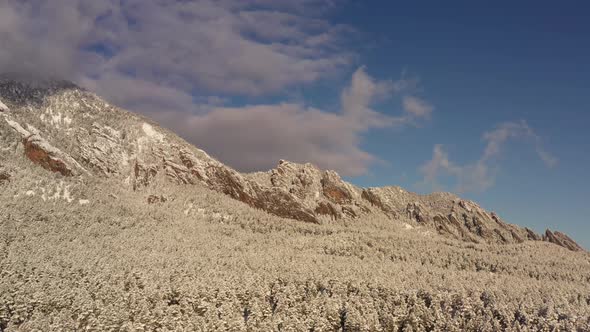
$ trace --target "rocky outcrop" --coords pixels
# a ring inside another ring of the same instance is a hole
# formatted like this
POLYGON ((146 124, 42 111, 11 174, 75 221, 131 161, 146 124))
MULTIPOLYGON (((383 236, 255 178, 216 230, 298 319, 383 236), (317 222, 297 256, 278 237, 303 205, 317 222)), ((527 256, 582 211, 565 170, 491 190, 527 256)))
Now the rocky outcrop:
POLYGON ((565 234, 557 231, 553 232, 547 229, 545 233, 542 238, 543 240, 566 248, 573 251, 583 251, 584 249, 575 242, 575 241, 565 234))
POLYGON ((28 130, 23 128, 20 124, 6 117, 5 120, 16 132, 22 136, 22 143, 24 147, 24 152, 27 158, 36 164, 52 172, 59 173, 65 176, 70 176, 74 175, 73 167, 70 165, 76 165, 79 169, 83 169, 74 159, 53 146, 42 137, 40 135, 38 130, 34 127, 28 125, 28 130))
POLYGON ((500 219, 495 213, 486 211, 474 202, 464 200, 450 193, 436 193, 428 195, 418 195, 398 187, 364 188, 362 197, 391 218, 406 218, 416 223, 436 230, 441 234, 472 242, 519 243, 528 240, 538 240, 541 238, 533 232, 507 223, 500 219))
POLYGON ((341 179, 335 171, 331 171, 324 172, 321 180, 322 192, 325 197, 335 203, 340 204, 348 204, 352 203, 354 197, 352 191, 341 179))
POLYGON ((171 153, 158 164, 148 164, 138 160, 135 164, 133 177, 134 191, 150 185, 161 174, 167 179, 180 184, 202 184, 216 191, 220 192, 254 207, 282 217, 295 219, 307 222, 320 223, 324 220, 338 220, 344 215, 356 215, 353 208, 344 208, 333 201, 344 203, 343 197, 349 197, 349 202, 352 197, 350 190, 334 172, 328 173, 324 176, 321 171, 310 164, 303 165, 281 161, 276 169, 265 173, 260 173, 256 178, 247 175, 243 175, 211 158, 200 151, 193 152, 186 149, 170 149, 178 154, 171 153), (333 193, 339 192, 338 196, 331 195, 325 196, 324 192, 333 193))
POLYGON ((54 148, 45 141, 44 139, 37 135, 31 135, 23 140, 25 155, 34 163, 50 171, 59 173, 65 176, 72 176, 73 172, 69 165, 66 164, 63 160, 58 157, 59 151, 54 148))
POLYGON ((94 122, 89 130, 83 127, 77 128, 75 136, 77 143, 78 153, 82 162, 104 175, 117 174, 121 174, 129 164, 129 158, 126 150, 123 145, 122 133, 108 126, 99 124, 94 122))

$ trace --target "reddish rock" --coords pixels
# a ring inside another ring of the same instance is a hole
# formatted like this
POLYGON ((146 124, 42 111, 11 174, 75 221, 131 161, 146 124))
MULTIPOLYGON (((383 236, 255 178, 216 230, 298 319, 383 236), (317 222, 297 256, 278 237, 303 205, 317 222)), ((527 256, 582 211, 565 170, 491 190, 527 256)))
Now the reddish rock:
POLYGON ((350 204, 353 199, 353 195, 335 171, 325 171, 320 182, 322 187, 322 191, 324 195, 329 199, 338 204, 350 204))
POLYGON ((73 173, 71 169, 64 161, 57 157, 53 151, 49 147, 46 142, 36 135, 23 139, 25 154, 32 162, 50 171, 59 173, 65 176, 72 176, 73 173))

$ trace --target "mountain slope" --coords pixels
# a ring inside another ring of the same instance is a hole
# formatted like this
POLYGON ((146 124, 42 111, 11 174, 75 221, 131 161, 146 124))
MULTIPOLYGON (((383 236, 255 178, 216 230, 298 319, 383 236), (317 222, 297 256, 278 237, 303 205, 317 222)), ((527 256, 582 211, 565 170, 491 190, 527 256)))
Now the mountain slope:
POLYGON ((548 241, 575 251, 583 249, 564 233, 548 231, 542 237, 530 230, 506 223, 494 213, 489 213, 476 204, 448 193, 438 193, 422 196, 408 192, 399 187, 359 188, 345 182, 334 171, 322 171, 310 164, 301 165, 281 160, 277 168, 265 173, 241 174, 180 139, 175 135, 140 117, 112 106, 90 93, 82 90, 68 82, 49 82, 40 88, 10 80, 2 80, 0 84, 0 91, 4 104, 2 129, 7 146, 22 141, 12 152, 22 153, 32 162, 50 171, 59 173, 66 177, 79 176, 92 176, 118 179, 125 185, 139 192, 150 185, 156 177, 162 177, 173 183, 188 185, 202 185, 278 216, 316 223, 321 223, 347 219, 361 219, 371 214, 382 213, 392 220, 435 230, 441 234, 470 242, 507 243, 519 243, 525 241, 548 241))
POLYGON ((240 174, 146 119, 113 106, 67 82, 22 83, 0 80, 0 98, 5 105, 0 116, 0 331, 71 330, 110 331, 489 331, 590 330, 590 254, 569 249, 566 235, 547 233, 548 242, 522 228, 502 222, 497 216, 449 193, 420 196, 398 188, 358 188, 342 181, 336 173, 285 161, 269 172, 240 174))

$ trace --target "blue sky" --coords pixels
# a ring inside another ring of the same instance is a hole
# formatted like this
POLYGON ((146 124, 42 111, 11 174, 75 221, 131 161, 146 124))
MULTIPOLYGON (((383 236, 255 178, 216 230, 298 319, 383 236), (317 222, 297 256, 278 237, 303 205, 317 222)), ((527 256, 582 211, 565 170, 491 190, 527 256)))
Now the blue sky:
MULTIPOLYGON (((590 34, 589 6, 583 2, 560 3, 531 1, 481 4, 467 1, 445 6, 441 1, 438 6, 419 1, 378 7, 359 2, 350 5, 336 16, 349 24, 363 27, 364 35, 379 41, 379 47, 366 47, 361 56, 376 76, 390 77, 404 69, 419 76, 425 95, 436 108, 431 122, 419 130, 373 132, 365 137, 364 147, 391 163, 388 167, 374 167, 369 175, 350 180, 360 185, 398 184, 422 192, 426 190, 415 186, 421 179, 416 170, 435 144, 444 144, 453 158, 462 164, 477 159, 484 145, 481 134, 501 122, 525 119, 542 139, 545 148, 558 159, 557 166, 552 169, 545 166, 530 147, 520 141, 508 142, 497 165, 499 169, 493 186, 481 192, 468 192, 463 195, 498 213, 511 222, 532 227, 540 232, 548 227, 565 231, 586 247, 590 247, 590 225, 589 220, 590 178, 587 173, 590 168, 590 132, 587 128, 590 118, 590 43, 587 38, 590 34)), ((451 190, 454 186, 447 184, 443 189, 451 190)))
POLYGON ((512 1, 481 2, 312 0, 282 1, 263 0, 187 1, 108 0, 93 2, 78 0, 8 0, 0 4, 0 71, 68 78, 92 90, 113 103, 151 117, 229 165, 243 171, 268 170, 282 158, 335 170, 359 186, 397 185, 422 193, 438 190, 459 192, 509 221, 542 232, 547 228, 562 230, 590 249, 589 199, 590 135, 586 129, 590 119, 590 42, 590 5, 584 2, 512 1))

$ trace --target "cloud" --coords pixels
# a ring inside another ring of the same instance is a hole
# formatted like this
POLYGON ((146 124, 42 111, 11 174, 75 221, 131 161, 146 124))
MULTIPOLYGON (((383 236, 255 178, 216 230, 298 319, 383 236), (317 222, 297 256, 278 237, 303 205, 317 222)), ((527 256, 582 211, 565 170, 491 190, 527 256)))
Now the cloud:
MULTIPOLYGON (((50 2, 39 0, 8 0, 0 5, 0 35, 2 42, 0 53, 0 71, 8 71, 37 76, 57 76, 78 81, 91 78, 99 85, 106 85, 114 75, 176 89, 192 94, 194 90, 210 92, 255 95, 275 92, 289 86, 313 82, 350 63, 352 57, 338 46, 342 33, 350 28, 331 24, 309 13, 326 6, 318 1, 295 1, 293 5, 275 4, 270 1, 150 1, 140 0, 114 1, 55 0, 50 2)), ((119 98, 127 91, 122 91, 108 97, 119 98)))
POLYGON ((218 107, 203 115, 166 114, 161 112, 154 114, 161 122, 178 129, 185 138, 206 150, 221 160, 243 171, 265 170, 274 167, 279 159, 286 159, 298 162, 312 162, 323 169, 333 169, 348 177, 366 173, 369 166, 377 161, 376 157, 362 150, 361 145, 362 134, 371 129, 404 125, 416 120, 416 115, 412 113, 405 113, 398 116, 390 116, 379 113, 372 108, 372 104, 391 96, 393 92, 391 88, 393 83, 388 81, 374 81, 361 66, 353 75, 349 86, 344 89, 341 96, 341 111, 337 113, 329 112, 299 104, 287 103, 229 108, 225 107, 218 107))
POLYGON ((503 149, 507 142, 512 139, 523 139, 529 141, 533 146, 537 154, 547 167, 552 168, 557 164, 557 159, 545 150, 542 145, 541 139, 525 121, 518 122, 508 122, 500 124, 494 130, 483 133, 483 138, 487 143, 480 158, 474 163, 461 166, 450 161, 448 154, 440 144, 435 145, 433 151, 432 159, 423 165, 420 170, 424 177, 423 184, 428 184, 435 188, 440 187, 438 183, 439 178, 445 176, 451 177, 455 179, 457 183, 456 191, 460 192, 475 191, 483 191, 493 186, 495 179, 495 175, 493 162, 497 160, 501 155, 503 149))
POLYGON ((340 95, 341 110, 336 113, 314 108, 301 103, 281 103, 225 107, 232 99, 249 100, 253 97, 284 95, 291 87, 315 82, 350 69, 355 54, 343 48, 343 41, 355 31, 349 27, 330 23, 322 17, 333 5, 334 1, 312 0, 286 1, 256 0, 196 0, 192 1, 120 0, 91 1, 77 0, 5 0, 0 5, 0 72, 10 72, 33 78, 57 77, 73 80, 117 105, 149 115, 230 165, 242 171, 264 170, 273 167, 280 158, 303 162, 312 162, 323 168, 335 169, 346 175, 361 175, 378 159, 361 148, 362 135, 372 129, 414 124, 430 115, 433 107, 417 97, 405 97, 402 112, 399 116, 388 116, 373 110, 372 105, 397 93, 410 93, 417 84, 413 80, 378 81, 370 77, 362 67, 355 71, 349 84, 340 95))
POLYGON ((429 118, 434 110, 433 106, 423 100, 416 97, 410 96, 405 96, 403 99, 403 104, 404 110, 408 113, 413 115, 419 118, 429 118))

